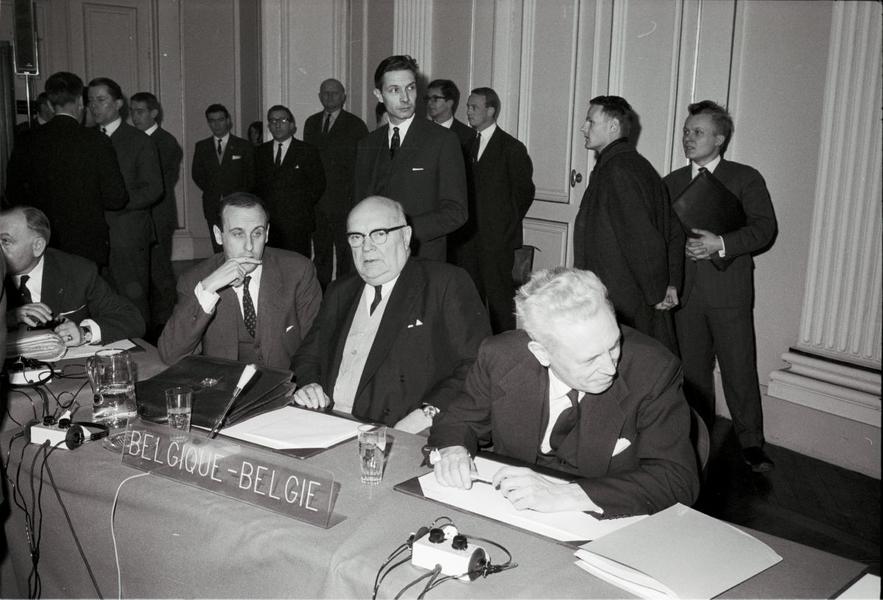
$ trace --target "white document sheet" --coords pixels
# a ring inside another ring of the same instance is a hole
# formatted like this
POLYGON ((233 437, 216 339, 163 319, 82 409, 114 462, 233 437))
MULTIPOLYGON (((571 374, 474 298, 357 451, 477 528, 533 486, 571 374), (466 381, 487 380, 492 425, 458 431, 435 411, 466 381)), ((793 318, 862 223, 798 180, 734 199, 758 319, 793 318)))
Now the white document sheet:
POLYGON ((318 412, 286 406, 279 409, 256 416, 219 431, 224 435, 274 449, 295 449, 326 448, 356 436, 358 427, 361 423, 318 412))
MULTIPOLYGON (((470 490, 462 490, 437 484, 434 473, 429 473, 419 478, 424 496, 447 504, 509 524, 561 541, 593 540, 646 517, 646 515, 606 520, 600 520, 586 513, 578 511, 569 511, 554 513, 543 513, 530 510, 521 510, 514 508, 510 501, 491 485, 475 481, 470 490)), ((507 465, 480 457, 474 460, 479 476, 490 481, 498 469, 507 465)), ((547 477, 550 481, 563 483, 563 480, 547 477)))
POLYGON ((74 347, 69 347, 62 358, 63 360, 72 359, 79 359, 91 357, 98 351, 110 349, 127 350, 134 348, 137 345, 129 339, 123 339, 109 344, 97 346, 88 344, 74 347))

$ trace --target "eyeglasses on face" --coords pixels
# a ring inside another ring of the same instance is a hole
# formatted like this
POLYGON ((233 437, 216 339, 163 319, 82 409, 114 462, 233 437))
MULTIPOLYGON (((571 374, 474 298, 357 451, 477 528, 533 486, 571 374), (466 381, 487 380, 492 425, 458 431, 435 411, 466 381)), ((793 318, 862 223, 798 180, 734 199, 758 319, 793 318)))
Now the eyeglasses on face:
POLYGON ((424 96, 424 102, 437 101, 443 101, 447 99, 443 96, 439 95, 428 95, 424 96))
MULTIPOLYGON (((389 228, 381 228, 370 231, 368 234, 373 244, 378 245, 382 245, 386 243, 389 233, 406 227, 407 224, 389 228)), ((350 246, 354 248, 361 247, 364 243, 366 237, 365 234, 354 232, 347 232, 347 240, 350 246)))
POLYGON ((273 119, 268 119, 268 123, 271 125, 275 125, 286 124, 291 122, 291 119, 285 118, 275 118, 273 119))

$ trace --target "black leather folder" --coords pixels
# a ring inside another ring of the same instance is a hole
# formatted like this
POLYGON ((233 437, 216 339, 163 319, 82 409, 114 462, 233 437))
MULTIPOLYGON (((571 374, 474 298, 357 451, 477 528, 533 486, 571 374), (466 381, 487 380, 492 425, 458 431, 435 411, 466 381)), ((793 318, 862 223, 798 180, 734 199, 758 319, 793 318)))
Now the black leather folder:
MULTIPOLYGON (((673 202, 672 207, 681 222, 688 237, 692 237, 691 229, 696 228, 707 230, 719 236, 745 226, 746 219, 739 198, 727 189, 714 175, 707 171, 701 171, 673 202)), ((720 270, 726 270, 733 258, 722 258, 716 255, 709 260, 720 270)))
MULTIPOLYGON (((189 356, 149 379, 136 384, 136 397, 139 415, 146 420, 163 421, 167 418, 164 390, 176 386, 190 386, 193 390, 191 424, 209 429, 214 426, 231 397, 245 365, 239 362, 204 356, 189 356)), ((256 373, 240 394, 224 422, 226 427, 246 419, 282 407, 288 403, 287 394, 292 373, 286 370, 258 367, 256 373)))

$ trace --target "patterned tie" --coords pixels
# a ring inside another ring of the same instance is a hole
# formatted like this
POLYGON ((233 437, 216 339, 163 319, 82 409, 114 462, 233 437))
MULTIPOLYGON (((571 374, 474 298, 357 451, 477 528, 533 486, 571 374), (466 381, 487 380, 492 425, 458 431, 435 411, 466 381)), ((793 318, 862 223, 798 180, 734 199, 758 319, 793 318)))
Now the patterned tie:
POLYGON ((579 413, 579 402, 578 404, 579 390, 571 389, 567 395, 572 405, 565 409, 559 416, 550 434, 550 446, 554 452, 577 424, 579 413))
POLYGON ((372 315, 377 307, 380 303, 382 299, 381 293, 382 287, 381 285, 375 285, 374 287, 375 291, 375 295, 373 300, 370 306, 369 314, 372 315))
POLYGON ((243 316, 246 328, 251 336, 255 337, 256 321, 256 314, 253 302, 249 289, 249 284, 252 276, 245 276, 243 284, 243 294, 242 298, 243 308, 243 316))
POLYGON ((473 139, 472 145, 470 150, 471 162, 475 164, 478 160, 480 145, 481 135, 478 131, 473 139))
POLYGON ((393 135, 391 140, 390 149, 390 158, 394 158, 396 152, 400 146, 399 128, 394 126, 393 131, 393 135))
POLYGON ((25 283, 30 279, 30 275, 23 275, 20 280, 19 287, 18 288, 22 304, 29 304, 33 302, 31 293, 29 289, 25 283))
POLYGON ((322 131, 323 135, 327 135, 330 129, 330 124, 331 116, 330 114, 326 114, 324 122, 322 131))
POLYGON ((280 142, 278 146, 277 152, 275 158, 275 166, 279 167, 280 165, 281 167, 282 157, 282 150, 283 144, 280 142))

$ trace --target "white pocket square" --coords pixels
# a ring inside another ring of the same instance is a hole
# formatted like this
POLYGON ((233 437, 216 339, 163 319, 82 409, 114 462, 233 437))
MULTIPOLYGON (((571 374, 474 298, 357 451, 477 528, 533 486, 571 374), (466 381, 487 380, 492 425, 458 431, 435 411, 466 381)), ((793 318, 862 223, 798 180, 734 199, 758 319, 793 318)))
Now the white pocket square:
POLYGON ((612 456, 617 456, 629 447, 631 443, 628 439, 624 438, 619 438, 616 442, 613 452, 612 456))
POLYGON ((425 169, 421 167, 412 167, 412 172, 417 171, 424 171, 425 169))
POLYGON ((238 160, 242 158, 240 155, 232 155, 231 159, 234 160, 238 160))
POLYGON ((286 334, 294 328, 294 325, 290 325, 286 327, 285 332, 286 334))
POLYGON ((418 327, 423 325, 423 323, 420 319, 416 319, 415 323, 409 324, 408 323, 407 328, 411 328, 418 327))

